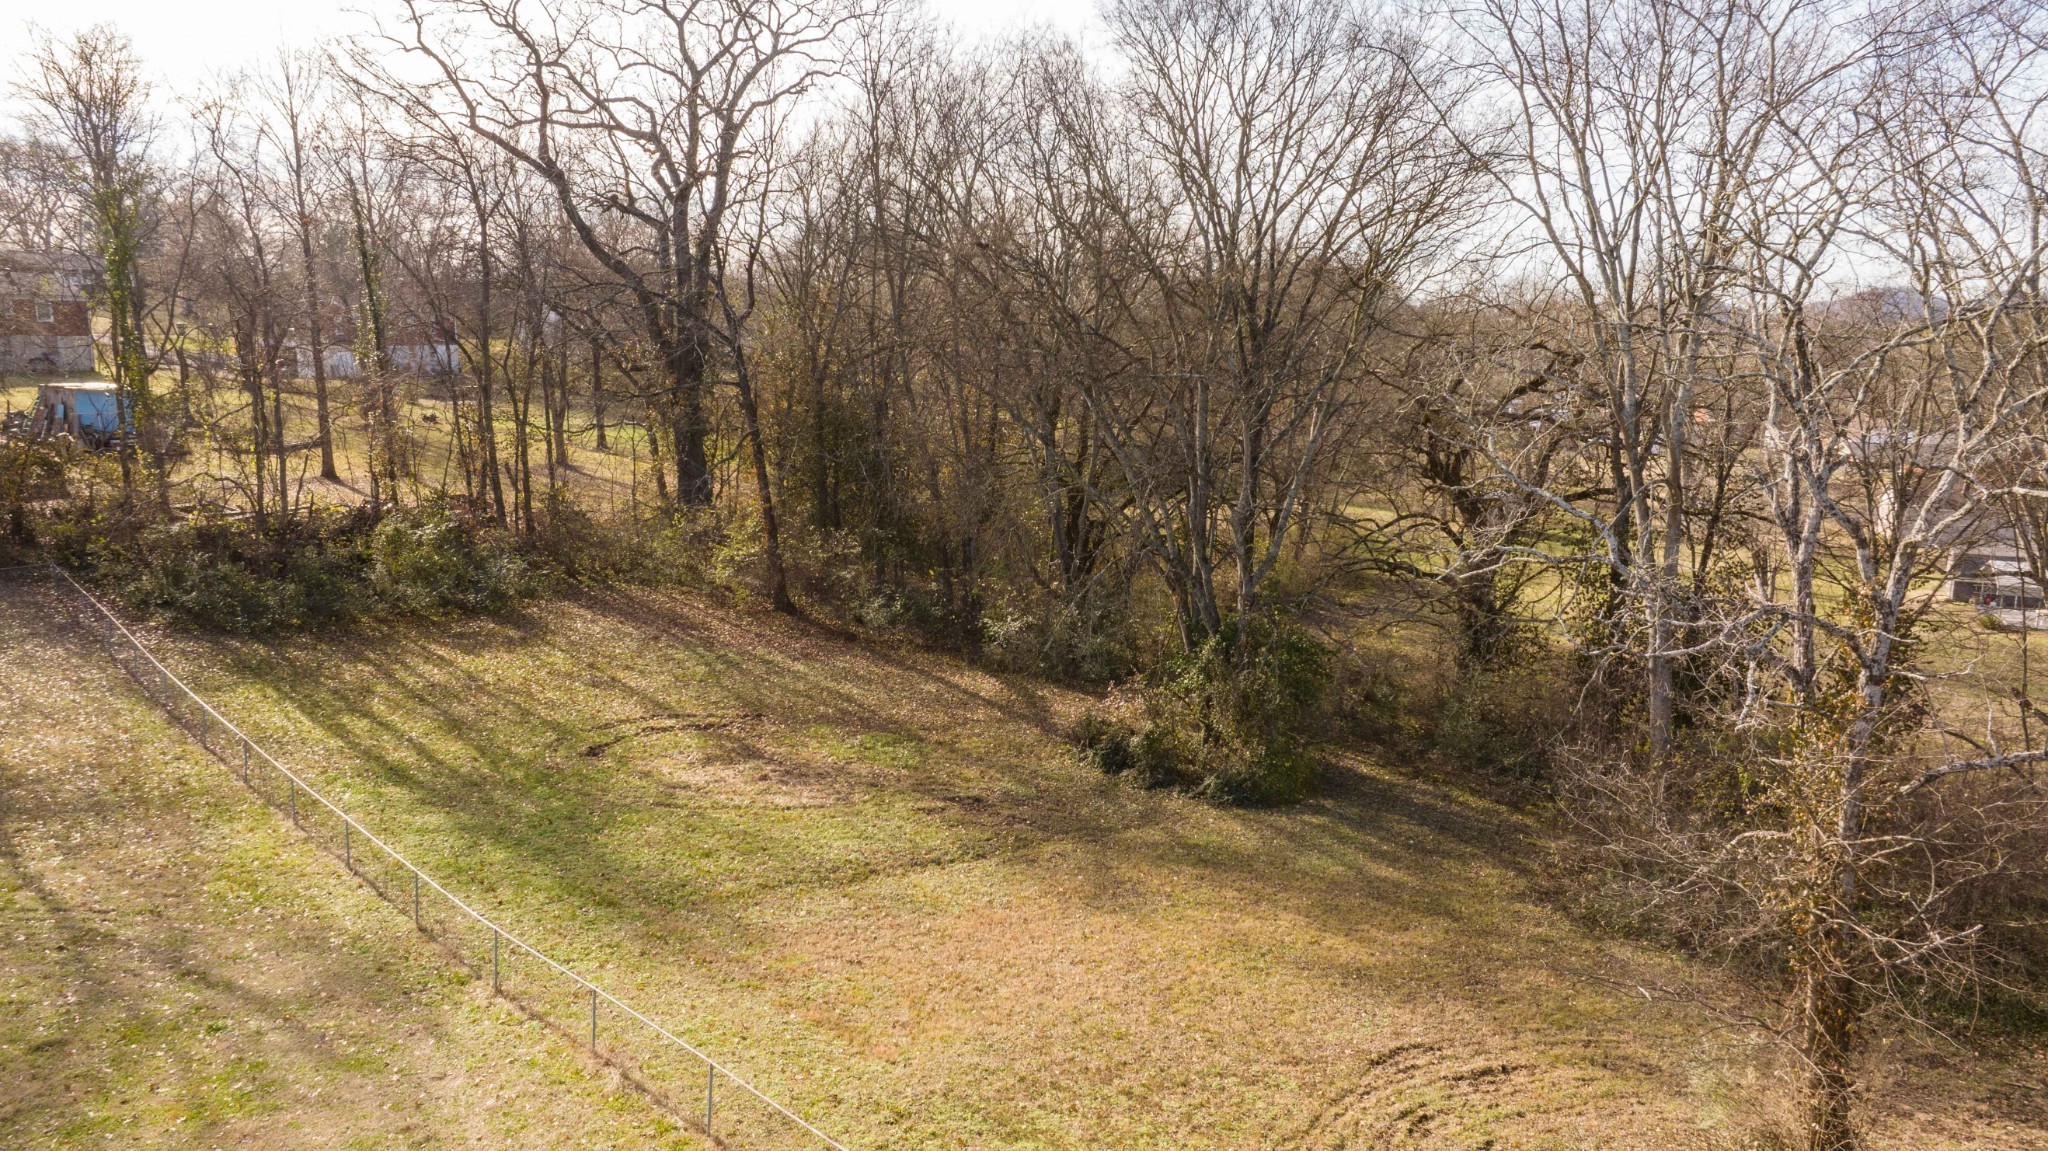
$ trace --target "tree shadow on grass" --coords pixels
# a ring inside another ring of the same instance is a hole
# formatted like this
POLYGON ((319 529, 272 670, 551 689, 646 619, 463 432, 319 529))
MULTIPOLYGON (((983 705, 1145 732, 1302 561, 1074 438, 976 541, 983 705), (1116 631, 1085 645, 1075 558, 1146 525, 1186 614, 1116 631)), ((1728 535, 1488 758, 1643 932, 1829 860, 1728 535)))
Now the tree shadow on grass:
MULTIPOLYGON (((879 653, 778 620, 741 620, 683 599, 639 592, 588 593, 521 619, 382 629, 301 652, 238 649, 235 668, 342 754, 331 778, 376 786, 379 815, 435 845, 435 859, 485 900, 556 906, 535 916, 548 928, 563 923, 564 906, 600 915, 565 945, 586 950, 608 935, 654 956, 706 955, 739 966, 793 938, 791 912, 824 899, 856 912, 908 873, 995 858, 1038 886, 1113 914, 1142 914, 1173 885, 1213 894, 1213 905, 1246 909, 1234 945, 1250 950, 1302 926, 1368 951, 1374 932, 1410 931, 1400 956, 1374 960, 1375 975, 1396 980, 1454 970, 1479 1003, 1501 999, 1543 962, 1602 964, 1600 948, 1521 893, 1527 832, 1511 815, 1462 796, 1350 764, 1334 768, 1326 795, 1297 809, 1230 811, 1104 779, 1078 763, 1058 740, 1054 689, 1020 690, 932 658, 879 653), (859 764, 864 799, 835 809, 744 810, 656 790, 629 745, 590 758, 578 752, 626 718, 719 709, 767 715, 774 723, 737 741, 745 754, 765 758, 801 751, 811 728, 912 739, 928 750, 901 762, 859 764)), ((1311 973, 1336 987, 1351 975, 1332 969, 1311 973)), ((1502 1015, 1503 1028, 1527 1018, 1518 1009, 1502 1015)))
MULTIPOLYGON (((285 1080, 338 1081, 360 1074, 317 1021, 302 1017, 314 1000, 367 1005, 387 1000, 390 990, 354 956, 328 948, 300 948, 288 954, 291 991, 258 987, 254 970, 220 949, 245 945, 249 928, 236 922, 248 909, 223 907, 204 889, 222 874, 220 818, 234 822, 241 801, 223 780, 197 778, 219 766, 199 759, 156 708, 132 691, 114 666, 63 667, 100 659, 96 653, 0 605, 0 634, 25 647, 40 638, 36 664, 70 691, 29 693, 8 700, 9 717, 26 729, 61 733, 35 744, 42 752, 0 766, 0 865, 22 896, 15 912, 55 944, 23 956, 21 972, 65 990, 56 1043, 19 1051, 8 1062, 27 1077, 5 1123, 17 1128, 53 1119, 68 1128, 86 1120, 81 1110, 101 1096, 119 1112, 130 1107, 145 1071, 150 1079, 148 1111, 179 1115, 203 1130, 208 1124, 239 1125, 283 1103, 255 1093, 285 1080), (52 886, 19 841, 18 828, 70 832, 53 843, 63 852, 62 866, 89 900, 96 892, 112 907, 78 902, 52 886), (261 1021, 260 1037, 218 1039, 192 1035, 202 1016, 227 1024, 261 1021), (255 1077, 223 1114, 221 1080, 211 1065, 255 1077), (198 1063, 158 1075, 165 1051, 191 1053, 198 1063), (133 755, 137 736, 172 748, 169 757, 133 755), (87 691, 97 724, 76 722, 87 691)), ((311 922, 331 932, 339 925, 330 916, 314 915, 311 922)))
MULTIPOLYGON (((286 702, 378 781, 412 793, 420 805, 459 817, 461 831, 544 872, 584 873, 578 887, 616 903, 702 915, 724 902, 716 891, 694 900, 676 888, 677 876, 616 858, 607 851, 604 833, 624 819, 645 816, 651 796, 614 762, 578 763, 559 749, 578 745, 621 709, 653 715, 703 703, 706 695, 740 709, 785 717, 785 721, 946 743, 968 714, 982 720, 981 733, 1008 723, 1025 728, 1023 755, 973 755, 975 772, 998 783, 994 796, 963 797, 946 771, 897 771, 884 787, 915 799, 939 801, 934 813, 975 833, 1002 824, 1013 849, 1055 839, 1107 841, 1176 820, 1161 797, 1119 803, 1120 788, 1071 763, 1062 746, 1044 736, 1052 721, 1042 696, 997 698, 921 666, 832 639, 799 634, 797 659, 781 645, 757 642, 704 608, 640 593, 593 593, 575 602, 593 608, 599 625, 622 634, 623 663, 584 662, 536 700, 478 670, 479 663, 518 661, 559 642, 547 624, 466 623, 429 636, 397 629, 327 649, 310 670, 298 674, 276 654, 242 670, 270 679, 286 702), (938 697, 928 714, 895 715, 875 700, 914 691, 938 697), (662 668, 691 668, 695 675, 660 684, 662 668)), ((1356 771, 1338 770, 1329 796, 1304 809, 1215 816, 1258 825, 1260 834, 1228 841, 1162 833, 1160 850, 1182 867, 1200 867, 1218 877, 1261 875, 1277 861, 1328 857, 1339 843, 1384 841, 1391 821, 1430 832, 1430 839, 1399 842, 1400 852, 1425 873, 1479 850, 1500 861, 1519 835, 1505 818, 1356 771)), ((787 739, 751 745, 754 754, 772 756, 787 739)), ((943 747, 934 757, 954 766, 964 756, 943 747)), ((868 869, 846 877, 855 885, 888 870, 868 869)), ((792 820, 829 820, 831 815, 791 815, 792 820)))

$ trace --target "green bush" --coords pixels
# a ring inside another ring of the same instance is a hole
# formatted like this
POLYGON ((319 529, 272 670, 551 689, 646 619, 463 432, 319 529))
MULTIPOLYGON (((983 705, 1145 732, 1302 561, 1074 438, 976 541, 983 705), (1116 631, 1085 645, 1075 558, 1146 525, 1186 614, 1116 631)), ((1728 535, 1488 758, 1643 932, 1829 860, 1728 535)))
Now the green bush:
MULTIPOLYGON (((1192 785, 1199 791, 1203 790, 1204 779, 1189 774, 1189 767, 1199 762, 1199 757, 1187 747, 1181 733, 1164 723, 1151 723, 1127 740, 1128 770, 1132 777, 1149 787, 1192 785)), ((1236 798, 1228 793, 1209 788, 1208 793, 1219 798, 1236 798)))
POLYGON ((1531 781, 1543 778, 1548 772, 1548 757, 1553 740, 1569 723, 1569 702, 1561 697, 1566 682, 1552 666, 1540 664, 1519 669, 1472 673, 1452 686, 1437 706, 1432 734, 1434 748, 1460 770, 1507 780, 1531 781))
POLYGON ((371 537, 372 583, 379 597, 398 607, 418 614, 495 613, 508 607, 527 589, 532 577, 526 563, 505 544, 444 508, 429 507, 392 513, 378 525, 371 537))
POLYGON ((1327 649, 1294 626, 1262 618, 1245 627, 1233 620, 1195 650, 1171 662, 1161 680, 1144 692, 1137 719, 1102 709, 1087 716, 1074 734, 1090 762, 1109 775, 1128 774, 1150 786, 1176 785, 1219 801, 1261 804, 1292 802, 1310 793, 1318 770, 1314 751, 1321 729, 1330 673, 1327 649))
POLYGON ((1130 724, 1109 714, 1105 709, 1092 709, 1081 718, 1073 734, 1087 761, 1105 775, 1118 776, 1130 770, 1135 762, 1132 744, 1138 733, 1130 724))
POLYGON ((303 600, 299 589, 288 580, 259 574, 231 558, 188 553, 149 571, 150 583, 128 593, 131 600, 139 591, 153 599, 153 606, 168 609, 216 630, 245 634, 257 634, 297 627, 303 619, 303 600))
POLYGON ((132 612, 180 619, 213 630, 250 635, 345 624, 385 611, 440 614, 502 610, 535 582, 525 562, 495 535, 481 531, 443 508, 394 512, 380 520, 364 509, 314 511, 283 530, 258 530, 250 518, 195 512, 180 520, 152 523, 83 517, 51 522, 44 553, 90 574, 132 612))
POLYGON ((202 511, 178 521, 134 527, 117 523, 66 523, 51 529, 51 554, 93 573, 117 599, 136 612, 181 618, 212 630, 252 634, 347 622, 367 613, 374 606, 364 584, 367 561, 360 546, 360 526, 351 515, 313 516, 281 535, 256 532, 246 520, 210 515, 202 511))
POLYGON ((1234 802, 1277 803, 1300 799, 1312 789, 1316 773, 1314 750, 1330 678, 1328 650, 1297 627, 1265 616, 1246 621, 1234 619, 1192 652, 1172 662, 1160 693, 1164 717, 1193 757, 1190 769, 1198 792, 1234 802))
POLYGON ((61 493, 65 474, 63 459, 53 445, 19 439, 0 439, 0 519, 4 519, 4 528, 0 528, 0 563, 9 564, 32 562, 37 541, 35 503, 53 498, 61 493))
POLYGON ((1198 783, 1183 769, 1195 760, 1182 745, 1177 733, 1168 724, 1148 720, 1135 725, 1098 708, 1084 716, 1073 734, 1087 762, 1109 777, 1127 775, 1148 787, 1198 783))
POLYGON ((1016 608, 990 613, 981 621, 983 653, 996 667, 1074 682, 1102 683, 1128 676, 1137 663, 1128 625, 1121 612, 1056 603, 1037 610, 1016 608))
POLYGON ((369 563, 367 555, 355 540, 333 545, 319 545, 291 550, 284 561, 282 578, 297 589, 298 609, 295 626, 341 626, 376 613, 377 603, 366 577, 369 563))
POLYGON ((1088 749, 1089 761, 1105 775, 1116 776, 1129 771, 1136 761, 1132 748, 1132 733, 1121 733, 1104 740, 1088 749))

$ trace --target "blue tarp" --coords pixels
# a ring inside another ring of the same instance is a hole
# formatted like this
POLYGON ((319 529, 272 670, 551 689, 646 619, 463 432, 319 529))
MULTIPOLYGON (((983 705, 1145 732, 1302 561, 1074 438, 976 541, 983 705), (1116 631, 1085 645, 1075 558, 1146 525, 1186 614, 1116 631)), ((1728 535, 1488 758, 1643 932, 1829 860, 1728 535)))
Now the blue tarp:
POLYGON ((72 397, 76 405, 80 428, 107 434, 115 433, 123 422, 117 418, 117 398, 112 392, 73 392, 72 397))

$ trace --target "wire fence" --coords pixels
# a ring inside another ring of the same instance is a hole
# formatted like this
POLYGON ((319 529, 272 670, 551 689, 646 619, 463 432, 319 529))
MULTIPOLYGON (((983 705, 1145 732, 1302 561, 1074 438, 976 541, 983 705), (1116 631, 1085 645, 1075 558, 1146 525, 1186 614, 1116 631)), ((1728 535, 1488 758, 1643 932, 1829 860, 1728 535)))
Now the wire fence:
MULTIPOLYGON (((488 974, 494 992, 614 1069, 686 1126, 698 1128, 717 1145, 741 1148, 798 1147, 849 1150, 703 1051, 475 910, 260 747, 177 677, 103 604, 59 566, 32 565, 48 572, 54 595, 70 605, 77 621, 97 638, 106 654, 183 728, 265 802, 289 818, 298 831, 331 854, 375 893, 410 917, 415 930, 430 937, 479 979, 488 974)), ((0 574, 28 574, 29 568, 0 568, 0 574)))

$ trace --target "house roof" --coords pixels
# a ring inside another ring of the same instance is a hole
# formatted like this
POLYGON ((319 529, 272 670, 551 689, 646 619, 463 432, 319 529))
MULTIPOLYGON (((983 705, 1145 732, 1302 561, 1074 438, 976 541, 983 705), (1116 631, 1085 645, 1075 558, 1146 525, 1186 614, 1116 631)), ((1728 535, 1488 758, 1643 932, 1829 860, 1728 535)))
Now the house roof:
POLYGON ((74 253, 49 251, 34 251, 10 248, 0 248, 0 269, 14 271, 86 273, 91 269, 91 261, 74 253))

